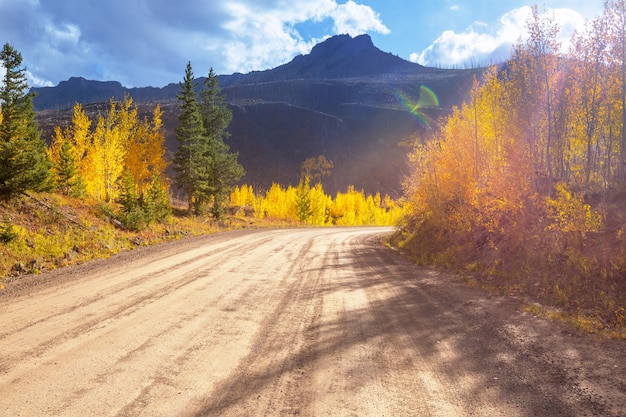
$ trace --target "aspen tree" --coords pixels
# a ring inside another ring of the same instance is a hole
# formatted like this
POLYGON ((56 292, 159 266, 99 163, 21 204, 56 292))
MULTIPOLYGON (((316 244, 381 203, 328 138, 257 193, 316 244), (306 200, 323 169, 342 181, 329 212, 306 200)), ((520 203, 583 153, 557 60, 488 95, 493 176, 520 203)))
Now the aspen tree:
POLYGON ((619 97, 619 101, 621 108, 620 126, 621 134, 618 168, 618 176, 622 181, 626 180, 626 0, 607 0, 605 3, 605 15, 607 18, 607 26, 609 30, 610 41, 609 45, 612 60, 619 85, 620 92, 619 97))
POLYGON ((146 118, 136 123, 136 127, 129 140, 125 157, 125 168, 128 169, 135 182, 138 195, 142 196, 147 189, 153 182, 154 176, 158 176, 162 178, 167 167, 166 155, 165 138, 162 129, 162 111, 158 103, 153 110, 151 121, 146 118))

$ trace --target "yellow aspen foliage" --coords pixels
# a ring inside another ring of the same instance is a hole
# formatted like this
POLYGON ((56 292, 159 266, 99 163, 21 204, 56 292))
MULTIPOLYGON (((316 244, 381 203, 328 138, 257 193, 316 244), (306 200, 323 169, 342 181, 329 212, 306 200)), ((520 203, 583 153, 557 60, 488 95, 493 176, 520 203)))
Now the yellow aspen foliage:
POLYGON ((349 226, 352 225, 360 225, 364 224, 362 220, 364 201, 364 197, 362 192, 356 192, 353 186, 349 186, 346 193, 338 192, 335 197, 330 209, 330 214, 333 224, 349 226))
MULTIPOLYGON (((157 103, 154 109, 151 122, 145 119, 140 122, 136 121, 133 122, 125 121, 130 127, 135 126, 129 132, 127 148, 125 155, 124 165, 135 182, 136 189, 139 196, 143 195, 152 182, 155 175, 164 178, 164 172, 167 167, 165 142, 164 133, 162 130, 162 111, 157 103)), ((136 112, 134 116, 136 120, 136 112)))
POLYGON ((328 216, 329 208, 332 202, 332 198, 325 194, 322 184, 318 182, 315 186, 311 188, 309 194, 311 214, 310 221, 311 224, 320 226, 324 225, 329 221, 328 216))
POLYGON ((290 213, 296 210, 291 208, 295 206, 295 193, 293 193, 293 198, 288 198, 288 189, 284 189, 280 184, 273 183, 269 190, 266 192, 259 205, 259 211, 258 216, 261 218, 292 219, 290 213))
POLYGON ((90 130, 91 122, 80 103, 76 103, 73 108, 72 122, 62 130, 58 125, 54 129, 54 135, 49 150, 49 155, 54 163, 58 165, 61 146, 65 140, 69 142, 72 155, 71 155, 77 166, 79 176, 83 178, 89 169, 87 155, 91 150, 91 134, 90 130))
POLYGON ((598 231, 602 224, 602 216, 597 212, 592 209, 590 205, 585 203, 582 196, 571 192, 564 182, 556 185, 556 195, 554 198, 546 197, 547 214, 550 224, 545 228, 559 230, 565 232, 578 232, 585 233, 598 231))
POLYGON ((73 112, 72 123, 68 132, 74 146, 75 154, 75 158, 79 166, 81 173, 83 173, 87 168, 84 163, 85 157, 91 147, 91 134, 90 129, 92 123, 79 102, 74 105, 73 112))
POLYGON ((81 167, 81 171, 85 185, 85 189, 87 194, 98 199, 104 199, 104 180, 103 173, 104 173, 102 152, 102 138, 104 134, 105 126, 105 122, 103 116, 98 116, 96 126, 92 135, 92 142, 89 150, 85 156, 81 167))
POLYGON ((48 154, 53 164, 58 164, 60 156, 60 150, 63 143, 66 139, 60 127, 56 126, 54 129, 54 135, 51 143, 48 149, 48 154))
POLYGON ((325 177, 330 175, 334 166, 333 162, 329 160, 323 155, 319 155, 319 156, 306 159, 301 165, 301 177, 303 178, 308 176, 311 181, 320 180, 325 177))
POLYGON ((231 192, 230 199, 230 203, 231 207, 242 207, 246 206, 255 207, 256 203, 256 197, 253 190, 253 187, 248 185, 243 185, 239 186, 235 186, 231 192))
MULTIPOLYGON (((527 276, 546 276, 540 292, 549 297, 553 289, 550 280, 554 279, 578 289, 576 306, 586 297, 593 302, 606 300, 623 288, 624 264, 623 202, 626 173, 626 47, 626 0, 606 1, 604 14, 591 22, 571 40, 569 52, 565 56, 558 39, 559 29, 551 13, 540 14, 535 6, 527 23, 528 37, 513 48, 512 58, 502 70, 491 68, 474 81, 468 101, 451 112, 433 139, 419 144, 410 154, 411 172, 404 183, 406 216, 402 221, 406 227, 399 233, 402 246, 409 249, 418 262, 468 270, 493 278, 499 275, 525 280, 527 276)), ((360 220, 358 210, 350 210, 351 199, 338 195, 331 208, 331 216, 339 224, 360 220)), ((623 296, 619 295, 606 303, 623 304, 623 296)))
POLYGON ((319 226, 338 225, 349 226, 366 225, 389 226, 397 225, 406 214, 406 205, 397 203, 388 196, 381 198, 380 194, 366 196, 363 191, 356 191, 353 186, 348 187, 347 193, 337 193, 335 200, 326 194, 321 183, 307 189, 306 182, 302 182, 298 187, 289 186, 285 188, 275 182, 270 189, 262 195, 257 195, 251 186, 243 185, 233 188, 230 197, 231 206, 237 207, 248 206, 254 208, 254 215, 259 218, 269 218, 294 222, 302 221, 308 224, 319 226), (308 204, 305 211, 304 202, 304 195, 308 204))
POLYGON ((110 110, 103 124, 104 129, 100 131, 100 135, 94 137, 94 141, 99 141, 100 156, 101 160, 100 162, 102 181, 102 193, 104 201, 111 201, 118 197, 118 189, 117 184, 123 173, 126 147, 128 137, 123 135, 128 125, 118 124, 118 120, 123 118, 118 116, 116 109, 116 104, 112 101, 110 110))
MULTIPOLYGON (((93 137, 92 152, 89 153, 89 174, 86 178, 86 187, 89 193, 95 197, 107 201, 111 201, 118 197, 119 193, 117 184, 124 170, 124 161, 130 133, 134 126, 128 113, 132 101, 129 99, 121 104, 119 110, 115 101, 111 100, 109 110, 106 116, 99 115, 93 137)), ((136 110, 133 114, 136 118, 136 110)))
POLYGON ((127 97, 119 103, 111 99, 108 111, 97 116, 95 120, 95 129, 91 130, 92 121, 79 103, 74 104, 72 122, 64 129, 55 127, 55 135, 49 149, 49 153, 53 161, 58 160, 61 147, 64 141, 68 141, 82 184, 87 194, 98 199, 109 201, 117 199, 120 193, 119 188, 123 172, 127 170, 135 182, 135 188, 140 196, 154 183, 155 175, 161 177, 160 184, 167 188, 164 173, 167 166, 165 144, 162 119, 162 111, 158 105, 154 109, 151 120, 144 119, 140 122, 132 98, 127 97))

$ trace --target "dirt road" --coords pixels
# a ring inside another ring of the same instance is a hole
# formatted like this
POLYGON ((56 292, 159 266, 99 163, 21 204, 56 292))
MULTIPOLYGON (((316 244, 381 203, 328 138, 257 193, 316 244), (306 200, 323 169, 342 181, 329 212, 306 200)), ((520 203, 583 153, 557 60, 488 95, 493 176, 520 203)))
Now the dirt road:
POLYGON ((331 229, 314 229, 231 232, 127 252, 112 259, 20 279, 0 292, 0 416, 391 416, 626 416, 626 358, 624 342, 599 341, 518 311, 516 302, 465 286, 458 279, 415 267, 379 241, 390 230, 361 228, 331 229))

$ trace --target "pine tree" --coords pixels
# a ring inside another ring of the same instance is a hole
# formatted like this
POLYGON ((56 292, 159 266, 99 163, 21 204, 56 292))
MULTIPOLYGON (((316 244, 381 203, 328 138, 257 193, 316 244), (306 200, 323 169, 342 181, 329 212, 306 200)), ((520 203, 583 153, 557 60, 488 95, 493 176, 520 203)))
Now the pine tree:
POLYGON ((189 62, 181 85, 181 91, 177 97, 181 102, 181 112, 178 119, 179 125, 176 130, 178 149, 174 158, 177 185, 186 193, 188 200, 188 211, 200 214, 205 206, 212 201, 212 214, 217 219, 223 214, 225 201, 227 203, 231 185, 243 175, 243 168, 237 163, 237 153, 229 153, 229 147, 222 141, 227 135, 226 129, 233 115, 226 106, 224 97, 221 95, 217 78, 211 69, 201 94, 202 102, 198 102, 192 68, 189 62))
POLYGON ((144 219, 144 213, 141 207, 138 196, 135 184, 135 181, 130 172, 126 170, 123 175, 121 185, 120 201, 121 207, 121 212, 118 219, 129 229, 135 231, 139 230, 143 227, 144 219))
POLYGON ((220 218, 224 212, 224 205, 227 201, 233 184, 243 176, 244 172, 243 168, 238 162, 238 154, 230 152, 229 146, 223 141, 230 135, 226 130, 232 118, 232 113, 228 108, 223 94, 222 96, 217 76, 211 68, 205 81, 201 95, 200 112, 205 132, 208 138, 208 148, 211 164, 209 168, 207 182, 207 197, 213 200, 212 212, 213 218, 220 218))
POLYGON ((45 142, 41 140, 32 102, 33 95, 27 92, 26 68, 21 68, 22 60, 22 55, 6 42, 0 54, 0 58, 6 71, 0 89, 0 100, 2 111, 2 121, 0 125, 0 198, 8 200, 29 190, 36 191, 49 190, 52 186, 50 173, 51 163, 47 154, 45 142))
POLYGON ((207 153, 202 150, 206 147, 206 139, 195 91, 195 84, 191 63, 187 63, 184 80, 180 83, 181 91, 177 96, 180 101, 180 113, 178 117, 179 124, 176 129, 176 138, 178 142, 178 148, 174 157, 174 168, 177 174, 176 179, 178 187, 184 191, 188 200, 188 213, 191 214, 194 209, 197 213, 201 207, 200 200, 202 189, 202 175, 210 162, 207 157, 207 153))
POLYGON ((159 222, 164 222, 171 214, 171 206, 169 197, 167 191, 167 187, 162 180, 160 176, 155 174, 149 186, 144 195, 143 204, 143 210, 145 214, 146 221, 149 223, 154 221, 159 222))
POLYGON ((78 173, 76 162, 74 159, 72 145, 68 140, 64 140, 61 145, 59 150, 58 159, 54 167, 54 171, 56 179, 57 188, 61 190, 65 195, 76 192, 75 187, 78 181, 77 175, 78 173))

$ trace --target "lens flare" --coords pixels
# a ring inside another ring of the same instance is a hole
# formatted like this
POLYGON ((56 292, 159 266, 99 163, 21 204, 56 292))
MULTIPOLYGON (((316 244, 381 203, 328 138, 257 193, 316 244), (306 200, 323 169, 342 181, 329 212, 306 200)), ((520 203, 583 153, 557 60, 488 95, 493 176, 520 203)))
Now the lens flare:
POLYGON ((427 126, 429 126, 427 118, 425 114, 419 109, 426 108, 430 108, 439 107, 439 99, 433 90, 426 86, 420 84, 420 94, 416 103, 412 101, 401 91, 396 91, 396 96, 405 107, 417 118, 419 122, 427 126))

